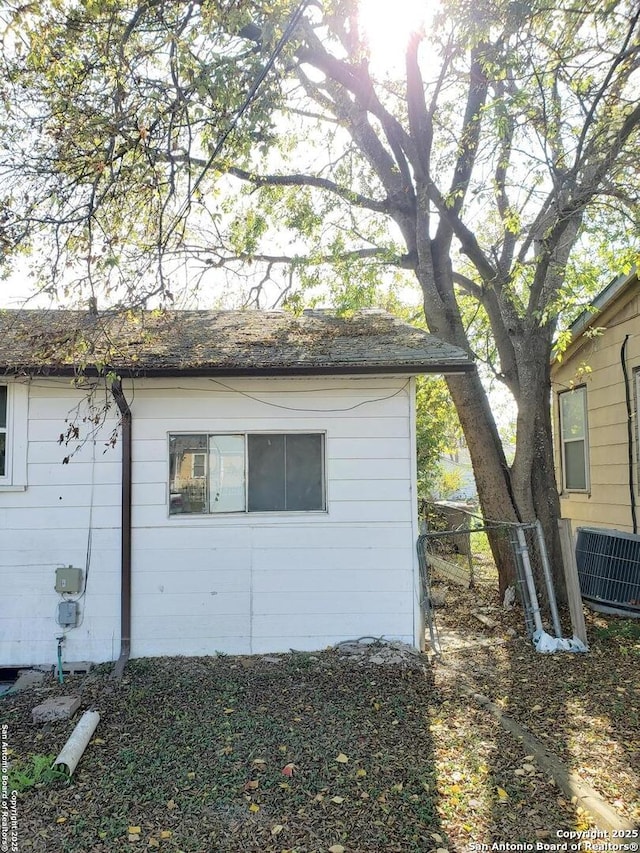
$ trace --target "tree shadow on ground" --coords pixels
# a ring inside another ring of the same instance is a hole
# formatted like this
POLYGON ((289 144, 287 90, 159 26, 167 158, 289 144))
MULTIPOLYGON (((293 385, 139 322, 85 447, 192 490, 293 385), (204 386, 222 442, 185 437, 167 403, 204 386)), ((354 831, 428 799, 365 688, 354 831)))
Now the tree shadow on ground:
MULTIPOLYGON (((640 651, 640 640, 622 639, 617 631, 612 638, 597 630, 598 619, 589 616, 590 653, 539 655, 526 635, 522 613, 516 609, 510 616, 495 604, 494 587, 482 584, 473 591, 458 587, 448 593, 448 603, 438 615, 439 625, 446 630, 456 630, 468 645, 445 653, 436 668, 436 684, 440 689, 460 698, 451 701, 474 704, 474 700, 459 693, 462 685, 489 698, 540 741, 548 751, 557 755, 569 770, 576 772, 628 821, 640 820, 640 728, 639 724, 640 694, 637 673, 640 651), (478 610, 498 623, 493 631, 471 615, 478 610)), ((493 804, 491 821, 470 831, 468 843, 503 843, 560 844, 567 840, 564 832, 593 830, 594 820, 567 797, 516 739, 503 730, 498 720, 476 707, 485 720, 483 727, 490 727, 486 782, 493 804)))
MULTIPOLYGON (((104 853, 111 850, 160 847, 167 851, 219 853, 346 850, 350 853, 415 853, 447 845, 442 833, 431 724, 440 704, 429 667, 386 666, 355 662, 329 650, 316 655, 299 653, 269 657, 229 657, 186 659, 146 659, 130 662, 121 683, 113 683, 105 666, 76 685, 52 686, 50 692, 81 692, 84 707, 94 707, 101 712, 101 723, 69 785, 27 790, 19 800, 20 831, 34 853, 56 851, 104 853)), ((71 722, 51 724, 39 732, 36 745, 29 716, 34 696, 15 696, 5 709, 15 757, 60 750, 71 729, 71 722)))

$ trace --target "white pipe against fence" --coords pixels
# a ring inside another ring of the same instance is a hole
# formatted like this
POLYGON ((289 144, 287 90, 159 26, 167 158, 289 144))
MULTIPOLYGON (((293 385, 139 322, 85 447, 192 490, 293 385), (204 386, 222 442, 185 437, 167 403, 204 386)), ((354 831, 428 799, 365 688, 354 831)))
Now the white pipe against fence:
POLYGON ((86 711, 80 719, 68 740, 55 760, 53 766, 65 771, 71 777, 90 740, 100 720, 100 716, 98 712, 94 711, 86 711))
POLYGON ((516 529, 516 534, 529 596, 532 614, 535 626, 537 630, 544 631, 540 614, 540 609, 537 596, 529 554, 524 531, 519 525, 516 529))
POLYGON ((539 549, 549 604, 550 611, 555 634, 557 638, 562 638, 562 630, 558 611, 556 598, 551 569, 546 548, 541 522, 537 519, 535 523, 539 549))

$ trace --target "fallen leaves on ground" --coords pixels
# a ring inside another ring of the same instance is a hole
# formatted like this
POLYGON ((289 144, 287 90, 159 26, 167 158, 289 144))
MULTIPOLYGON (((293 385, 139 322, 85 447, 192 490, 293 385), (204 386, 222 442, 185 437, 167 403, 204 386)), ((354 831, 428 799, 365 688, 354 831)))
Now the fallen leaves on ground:
MULTIPOLYGON (((633 643, 602 638, 586 656, 538 656, 525 638, 516 637, 497 646, 466 648, 423 671, 353 661, 333 651, 282 656, 278 667, 255 658, 248 667, 240 657, 132 660, 121 683, 111 681, 109 666, 61 685, 48 684, 47 694, 79 693, 83 706, 101 710, 100 736, 89 745, 70 783, 35 787, 18 797, 22 851, 79 853, 154 848, 171 853, 242 853, 419 853, 464 851, 471 843, 534 842, 590 822, 539 769, 535 760, 489 715, 455 689, 461 677, 496 701, 574 768, 628 817, 637 809, 638 710, 637 657, 633 643)), ((74 723, 51 723, 35 737, 29 716, 35 695, 26 693, 3 698, 2 713, 9 726, 10 747, 18 758, 60 750, 74 723)), ((437 613, 441 624, 466 636, 477 635, 478 625, 469 622, 469 599, 462 594, 437 613)), ((491 615, 501 624, 500 609, 491 615)))
MULTIPOLYGON (((521 610, 506 612, 492 599, 494 587, 481 580, 473 591, 457 586, 448 593, 446 605, 435 612, 438 628, 443 634, 461 637, 462 643, 445 649, 441 663, 436 666, 435 684, 444 695, 452 695, 460 681, 501 705, 506 713, 526 728, 551 752, 556 754, 587 783, 594 787, 623 817, 640 823, 640 686, 637 675, 640 658, 640 621, 597 614, 585 609, 590 650, 587 654, 558 653, 551 655, 538 655, 525 635, 521 610), (470 612, 479 603, 499 624, 494 631, 478 631, 478 624, 470 612), (495 641, 488 645, 478 645, 478 639, 495 641)), ((521 755, 512 760, 511 779, 522 777, 533 785, 542 774, 531 755, 521 755)), ((548 825, 538 828, 540 832, 557 829, 548 825)), ((583 819, 574 810, 576 825, 583 819)), ((570 636, 570 628, 565 624, 565 636, 570 636)), ((569 810, 574 807, 570 803, 561 807, 569 810)))

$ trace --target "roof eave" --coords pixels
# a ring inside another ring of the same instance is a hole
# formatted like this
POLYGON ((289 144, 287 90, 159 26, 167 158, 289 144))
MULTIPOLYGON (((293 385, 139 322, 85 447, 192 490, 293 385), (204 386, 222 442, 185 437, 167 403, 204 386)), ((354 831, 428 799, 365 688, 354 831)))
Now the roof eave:
POLYGON ((619 298, 634 284, 638 281, 638 270, 634 267, 629 273, 620 275, 614 279, 594 297, 590 304, 590 308, 583 311, 569 328, 575 341, 589 327, 593 325, 596 319, 619 298))
POLYGON ((4 366, 0 369, 4 375, 31 375, 55 377, 84 376, 92 377, 104 376, 113 371, 121 377, 130 378, 226 376, 250 377, 344 375, 399 374, 413 375, 434 374, 461 374, 474 372, 477 366, 471 361, 444 361, 425 364, 383 364, 303 365, 271 367, 221 367, 217 366, 197 367, 106 367, 99 371, 95 368, 88 367, 80 369, 72 365, 45 366, 24 365, 4 366))

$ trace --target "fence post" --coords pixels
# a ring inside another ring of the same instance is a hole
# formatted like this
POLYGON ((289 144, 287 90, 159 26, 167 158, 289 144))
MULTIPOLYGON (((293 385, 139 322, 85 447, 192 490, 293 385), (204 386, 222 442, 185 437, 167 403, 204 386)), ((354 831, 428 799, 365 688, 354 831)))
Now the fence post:
POLYGON ((422 534, 418 536, 417 545, 417 549, 421 587, 421 599, 420 603, 423 611, 423 616, 427 623, 429 629, 431 646, 435 654, 441 654, 440 645, 435 626, 435 620, 431 597, 431 593, 428 564, 424 548, 426 542, 428 538, 427 534, 422 534))
POLYGON ((551 615, 554 631, 557 638, 562 638, 562 632, 557 605, 551 570, 548 558, 541 522, 537 519, 535 523, 538 542, 538 547, 540 555, 551 615))
POLYGON ((527 588, 529 595, 531 610, 535 626, 537 630, 544 631, 543 627, 540 612, 530 559, 525 535, 522 526, 518 525, 516 528, 516 534, 518 545, 518 549, 521 556, 527 588))
POLYGON ((514 559, 516 574, 516 591, 522 605, 525 622, 525 626, 528 636, 532 637, 535 630, 531 614, 531 603, 528 596, 528 590, 525 579, 523 563, 515 527, 511 527, 509 537, 514 559))
POLYGON ((564 568, 565 581, 573 634, 578 639, 586 646, 588 645, 586 628, 580 588, 570 519, 559 519, 558 522, 564 568))
POLYGON ((471 525, 470 516, 467 516, 464 523, 467 534, 467 556, 469 571, 469 589, 475 589, 475 584, 474 567, 471 543, 471 525))

